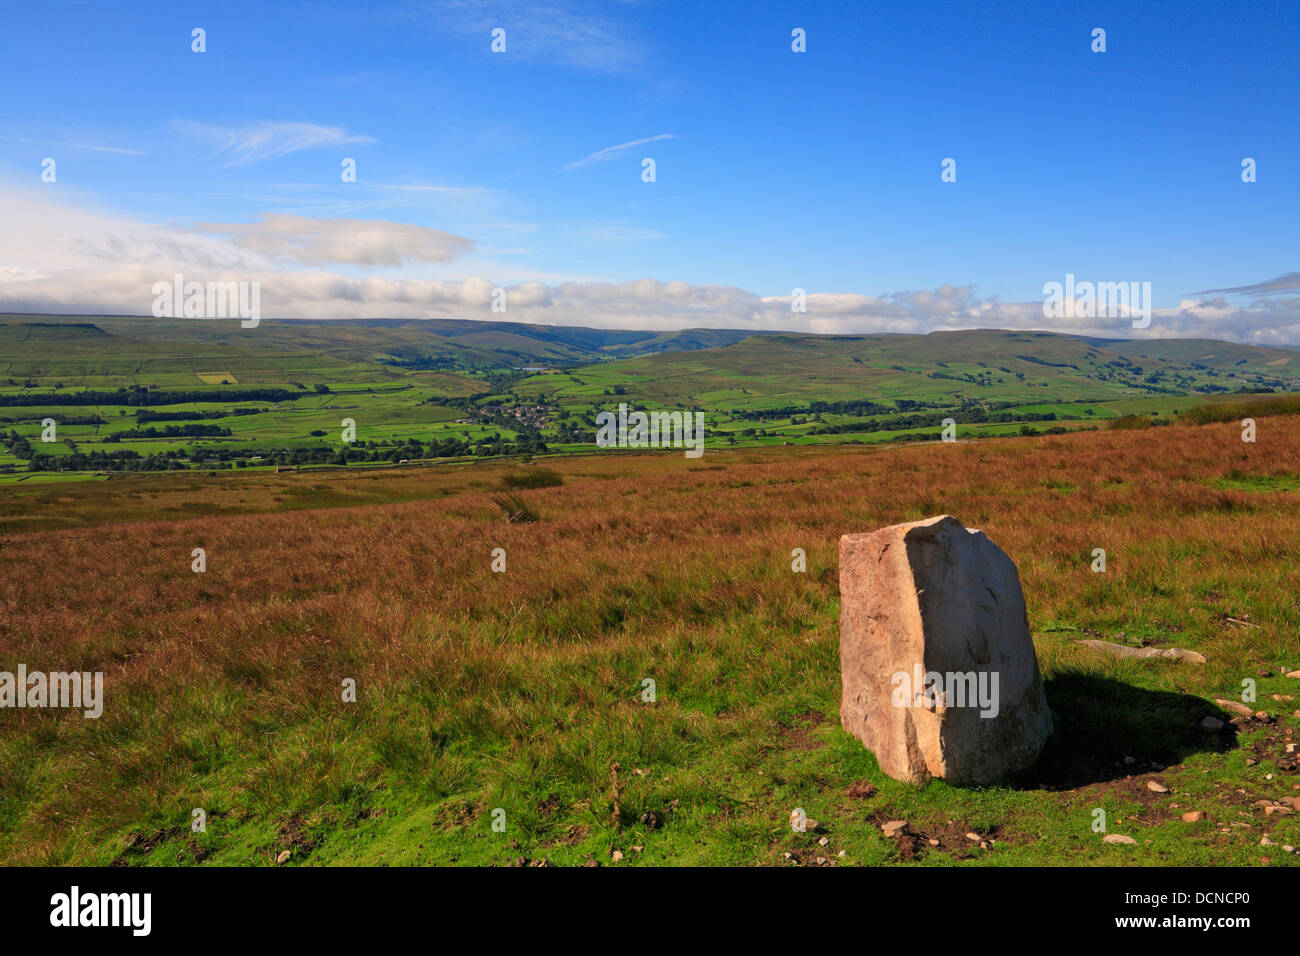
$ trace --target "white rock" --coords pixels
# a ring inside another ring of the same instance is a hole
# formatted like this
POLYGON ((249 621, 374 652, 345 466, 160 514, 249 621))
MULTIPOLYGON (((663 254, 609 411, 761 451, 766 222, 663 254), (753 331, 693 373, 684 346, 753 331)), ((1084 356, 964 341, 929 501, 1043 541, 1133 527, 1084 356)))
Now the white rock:
POLYGON ((989 784, 1034 763, 1052 730, 1017 571, 1010 558, 981 532, 968 530, 955 518, 946 515, 845 537, 840 542, 842 725, 874 752, 882 771, 897 779, 918 784, 937 777, 958 784, 989 784), (925 692, 935 687, 931 675, 938 675, 942 685, 931 700, 925 692), (980 706, 981 689, 986 701, 996 701, 996 708, 980 706))
POLYGON ((1253 712, 1250 707, 1240 702, 1215 698, 1215 703, 1220 707, 1233 713, 1245 716, 1252 716, 1253 712))
POLYGON ((1136 647, 1097 640, 1083 640, 1078 643, 1091 649, 1104 652, 1119 657, 1140 659, 1159 658, 1174 659, 1199 664, 1206 664, 1206 658, 1197 652, 1180 648, 1171 648, 1163 649, 1151 647, 1136 647))

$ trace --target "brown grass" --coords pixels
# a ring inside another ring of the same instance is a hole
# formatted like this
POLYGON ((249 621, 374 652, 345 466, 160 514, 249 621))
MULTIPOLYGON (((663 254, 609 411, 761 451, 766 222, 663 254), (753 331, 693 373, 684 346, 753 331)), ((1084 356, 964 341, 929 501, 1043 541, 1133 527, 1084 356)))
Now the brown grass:
MULTIPOLYGON (((104 670, 107 686, 106 716, 96 723, 31 712, 4 713, 0 758, 42 752, 49 763, 0 771, 0 788, 12 788, 2 823, 24 835, 0 854, 11 859, 96 859, 106 837, 173 804, 192 806, 195 786, 251 795, 240 814, 271 806, 337 799, 337 788, 374 777, 375 767, 325 756, 319 737, 382 733, 361 710, 339 710, 339 680, 352 676, 371 703, 391 692, 425 697, 435 738, 489 740, 521 760, 549 724, 573 725, 614 697, 633 702, 642 673, 654 672, 663 686, 704 699, 741 679, 751 696, 721 708, 761 707, 762 687, 781 687, 788 666, 828 693, 802 707, 834 701, 838 537, 944 512, 988 533, 1019 565, 1034 628, 1057 622, 1102 632, 1164 629, 1212 659, 1206 668, 1174 677, 1232 690, 1243 668, 1296 653, 1300 501, 1295 491, 1253 492, 1215 488, 1216 477, 1300 475, 1300 434, 1284 420, 1272 420, 1248 446, 1234 424, 884 448, 772 449, 711 453, 700 462, 669 454, 550 461, 565 483, 519 493, 543 520, 506 524, 492 502, 494 469, 406 471, 362 478, 346 472, 184 482, 161 491, 180 512, 167 518, 6 535, 0 553, 0 668, 104 670), (425 500, 312 510, 310 495, 298 498, 302 510, 185 518, 187 503, 281 505, 279 493, 308 485, 340 497, 360 482, 393 484, 376 495, 424 494, 425 500), (1223 616, 1250 616, 1250 647, 1223 616), (807 549, 808 574, 790 573, 790 551, 807 549), (1108 573, 1090 573, 1091 551, 1106 548, 1108 573), (491 573, 491 551, 507 550, 508 573, 491 573), (196 546, 207 551, 207 573, 189 570, 196 546), (246 777, 221 780, 222 768, 239 762, 246 777), (236 762, 230 749, 259 747, 236 762)), ((1047 670, 1087 659, 1064 639, 1039 646, 1047 670)), ((147 478, 95 486, 111 496, 157 487, 147 478)), ((608 760, 591 760, 593 793, 608 786, 608 760)), ((456 766, 443 765, 442 792, 456 792, 456 766)), ((98 521, 100 502, 83 506, 98 521)))

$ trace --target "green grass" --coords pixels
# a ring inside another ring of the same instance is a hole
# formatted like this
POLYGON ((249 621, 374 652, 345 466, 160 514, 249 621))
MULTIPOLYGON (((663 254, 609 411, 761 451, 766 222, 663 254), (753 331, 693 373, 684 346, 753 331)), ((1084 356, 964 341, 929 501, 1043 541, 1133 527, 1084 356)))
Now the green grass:
POLYGON ((621 455, 437 469, 242 475, 154 475, 4 489, 5 506, 67 530, 5 528, 0 556, 20 571, 4 578, 4 609, 14 623, 1 662, 72 659, 109 670, 114 703, 97 722, 49 711, 18 714, 0 732, 0 858, 7 862, 270 865, 288 848, 289 864, 502 864, 519 857, 573 866, 624 852, 622 865, 814 863, 821 856, 845 865, 1221 865, 1296 864, 1279 846, 1300 844, 1300 815, 1265 815, 1253 801, 1291 796, 1298 775, 1279 767, 1282 744, 1300 731, 1295 632, 1300 623, 1286 547, 1298 519, 1291 491, 1206 490, 1217 478, 1267 480, 1300 454, 1294 438, 1254 448, 1234 473, 1222 461, 1232 425, 881 449, 735 449, 690 462, 677 455, 621 455), (1057 735, 1029 776, 993 788, 913 787, 891 780, 838 724, 837 535, 947 509, 984 528, 1018 563, 1057 735), (1272 723, 1216 735, 1198 729, 1214 698, 1237 695, 1249 676, 1272 723), (1080 637, 1201 649, 1207 665, 1113 659, 1079 647, 1080 637), (509 523, 491 501, 501 486, 544 467, 563 477, 513 491, 541 520, 509 523), (1137 846, 1106 845, 1090 827, 1096 808, 1137 846), (1089 572, 1090 550, 1100 540, 1109 547, 1108 573, 1089 572), (905 818, 914 839, 885 839, 879 823, 905 818), (791 574, 787 558, 794 543, 808 548, 808 573, 791 574), (207 576, 188 571, 189 548, 209 548, 207 576), (795 834, 787 819, 798 806, 821 826, 795 834), (358 677, 359 703, 339 700, 340 676, 358 677), (511 555, 507 575, 487 569, 495 546, 511 555), (208 811, 207 833, 188 830, 193 807, 208 811), (645 676, 658 685, 654 703, 640 699, 645 676), (847 795, 862 780, 877 788, 868 798, 847 795), (1171 792, 1153 799, 1146 780, 1159 779, 1171 792), (1205 822, 1183 823, 1184 809, 1206 810, 1205 822), (494 809, 505 810, 506 832, 492 830, 494 809), (1118 481, 1105 463, 1126 462, 1118 481))
POLYGON ((1216 487, 1255 492, 1295 491, 1300 489, 1300 474, 1286 473, 1266 475, 1250 474, 1234 471, 1225 477, 1216 479, 1213 483, 1216 487))
MULTIPOLYGON (((273 451, 343 448, 342 421, 355 420, 357 440, 377 450, 463 439, 476 444, 495 436, 514 443, 529 433, 513 419, 456 424, 495 405, 513 409, 547 403, 538 437, 555 451, 581 451, 583 443, 561 428, 567 420, 594 432, 594 414, 626 401, 652 409, 704 409, 709 446, 876 443, 937 433, 937 425, 885 430, 881 415, 779 413, 781 407, 866 399, 886 406, 924 402, 923 412, 963 416, 963 403, 980 403, 1017 419, 1009 423, 962 424, 961 437, 1017 435, 1028 417, 1055 415, 1054 421, 1028 422, 1035 433, 1056 427, 1096 427, 1123 419, 1141 420, 1236 415, 1240 405, 1223 393, 1247 381, 1257 387, 1300 387, 1300 364, 1291 351, 1195 342, 1185 345, 1104 342, 1043 333, 993 331, 824 337, 711 332, 625 333, 467 322, 315 323, 264 322, 257 330, 240 330, 237 323, 104 317, 79 318, 0 316, 0 397, 33 394, 33 405, 0 406, 0 436, 13 430, 56 461, 74 453, 127 451, 146 456, 175 452, 187 466, 210 451, 245 460, 273 451), (165 408, 195 417, 161 424, 202 423, 230 429, 229 437, 109 439, 138 426, 133 405, 41 405, 35 396, 128 386, 194 390, 204 398, 165 408), (230 401, 233 389, 282 387, 301 397, 279 402, 230 401), (206 384, 199 373, 230 372, 239 386, 206 384), (39 442, 45 417, 61 422, 54 444, 39 442), (441 362, 444 367, 426 370, 392 363, 441 362), (517 369, 540 364, 551 371, 527 375, 517 369), (71 419, 97 417, 105 424, 72 424, 71 419), (842 432, 817 434, 825 426, 844 427, 842 432)), ((0 474, 27 470, 26 462, 0 440, 0 474)))

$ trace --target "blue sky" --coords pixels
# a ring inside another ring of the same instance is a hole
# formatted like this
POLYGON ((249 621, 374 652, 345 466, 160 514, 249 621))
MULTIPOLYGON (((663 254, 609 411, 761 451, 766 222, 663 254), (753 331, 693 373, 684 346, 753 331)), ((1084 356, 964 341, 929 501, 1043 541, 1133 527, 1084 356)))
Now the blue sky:
MULTIPOLYGON (((1155 307, 1174 311, 1204 290, 1253 286, 1299 270, 1300 150, 1300 4, 1291 3, 961 4, 574 2, 516 3, 130 4, 60 3, 10 5, 0 43, 7 95, 0 102, 0 182, 13 206, 7 263, 13 281, 69 279, 88 262, 59 259, 64 246, 85 247, 80 211, 96 216, 95 266, 117 249, 124 267, 156 255, 165 230, 194 239, 215 262, 226 248, 276 261, 228 260, 233 269, 317 270, 346 278, 559 286, 640 281, 740 290, 758 299, 788 297, 792 289, 882 302, 879 316, 857 299, 826 300, 825 316, 852 314, 860 327, 889 327, 887 303, 910 308, 909 293, 937 294, 952 317, 986 303, 1041 303, 1043 283, 1066 276, 1151 282, 1155 307), (394 232, 392 256, 283 255, 283 233, 307 220, 388 222, 434 232, 394 232), (48 203, 68 212, 68 226, 47 236, 51 266, 45 269, 15 227, 48 203), (233 228, 282 213, 275 241, 233 228), (154 226, 138 256, 124 235, 154 226), (357 183, 340 182, 342 158, 357 160, 357 183), (956 159, 957 182, 940 182, 940 160, 956 159), (39 182, 44 158, 57 159, 57 182, 39 182), (807 53, 791 52, 792 28, 807 30, 807 53), (1241 182, 1242 158, 1257 160, 1258 181, 1241 182), (207 52, 191 52, 192 28, 205 28, 207 52), (506 53, 492 53, 490 31, 506 29, 506 53), (656 182, 641 182, 641 159, 656 159, 656 182), (1093 27, 1106 29, 1106 53, 1091 52, 1093 27)), ((635 316, 682 324, 681 309, 657 313, 644 301, 559 316, 552 304, 517 317, 577 324, 634 324, 635 316)), ((1248 322, 1278 322, 1276 294, 1248 322)), ((708 293, 699 293, 687 313, 707 318, 708 293)), ((1247 338, 1251 327, 1228 321, 1225 334, 1247 338)), ((45 302, 36 291, 8 302, 45 302)))

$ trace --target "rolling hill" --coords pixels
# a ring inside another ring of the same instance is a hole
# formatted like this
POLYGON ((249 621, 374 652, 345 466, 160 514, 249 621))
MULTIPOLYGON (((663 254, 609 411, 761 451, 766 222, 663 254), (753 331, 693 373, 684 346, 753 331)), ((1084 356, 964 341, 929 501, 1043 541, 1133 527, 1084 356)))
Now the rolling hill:
POLYGON ((1097 427, 1106 420, 1137 414, 1162 423, 1189 407, 1236 393, 1300 391, 1300 350, 1252 347, 1205 340, 1108 340, 1039 332, 985 330, 846 336, 751 333, 741 330, 627 331, 452 320, 271 321, 245 331, 235 322, 117 317, 0 316, 0 474, 25 481, 33 472, 264 468, 276 465, 359 466, 480 457, 592 452, 598 411, 625 402, 640 408, 702 411, 712 443, 759 445, 930 439, 948 418, 980 437, 1097 427), (49 420, 57 424, 57 438, 49 440, 49 420))
POLYGON ((553 397, 557 402, 585 402, 608 391, 660 404, 756 409, 813 401, 846 401, 865 398, 894 401, 1098 401, 1138 395, 1209 394, 1247 389, 1292 389, 1300 387, 1300 350, 1262 348, 1203 341, 1107 341, 1052 333, 977 330, 908 335, 885 334, 857 336, 775 335, 749 338, 729 346, 683 354, 657 355, 625 359, 583 369, 534 375, 515 386, 520 395, 553 397))

